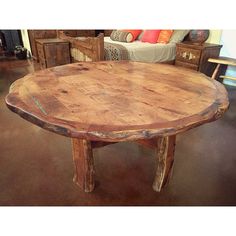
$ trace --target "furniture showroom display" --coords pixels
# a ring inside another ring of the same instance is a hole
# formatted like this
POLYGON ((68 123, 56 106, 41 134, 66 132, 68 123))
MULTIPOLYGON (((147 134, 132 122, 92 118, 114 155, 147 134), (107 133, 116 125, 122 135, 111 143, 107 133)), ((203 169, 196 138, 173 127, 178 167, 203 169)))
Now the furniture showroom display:
POLYGON ((6 103, 8 108, 25 119, 45 129, 68 137, 72 139, 72 146, 75 169, 74 181, 86 192, 92 192, 95 186, 94 175, 95 171, 93 159, 93 149, 118 142, 133 141, 156 149, 156 173, 154 177, 153 187, 154 191, 160 191, 169 179, 174 159, 174 155, 176 135, 203 124, 220 118, 227 109, 229 105, 227 92, 223 85, 199 72, 171 65, 125 61, 104 61, 102 62, 82 62, 69 64, 35 72, 15 81, 11 86, 9 93, 6 97, 6 103))
POLYGON ((109 35, 112 32, 107 32, 101 33, 95 37, 82 37, 77 35, 74 31, 70 31, 58 30, 58 37, 62 39, 66 40, 70 42, 70 49, 71 57, 73 62, 84 61, 115 60, 127 60, 145 62, 155 63, 159 62, 163 63, 174 64, 175 61, 176 43, 183 41, 187 34, 188 34, 189 30, 176 30, 173 34, 173 38, 171 38, 170 42, 166 44, 162 43, 158 43, 152 44, 143 42, 138 39, 134 41, 129 43, 117 41, 112 40, 109 35))

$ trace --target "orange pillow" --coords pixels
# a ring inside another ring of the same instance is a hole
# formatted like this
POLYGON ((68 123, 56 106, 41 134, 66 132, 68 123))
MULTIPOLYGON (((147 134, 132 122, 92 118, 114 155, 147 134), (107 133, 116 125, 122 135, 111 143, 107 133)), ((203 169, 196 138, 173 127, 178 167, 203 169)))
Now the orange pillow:
POLYGON ((141 34, 142 30, 123 30, 121 31, 129 32, 132 36, 132 38, 130 42, 134 42, 132 41, 136 40, 137 37, 141 34))
POLYGON ((161 31, 158 38, 157 42, 160 43, 162 43, 167 44, 169 41, 172 35, 173 31, 174 30, 161 30, 161 31))
POLYGON ((142 42, 146 42, 153 43, 153 44, 157 43, 158 37, 160 33, 161 30, 145 30, 141 39, 142 42))

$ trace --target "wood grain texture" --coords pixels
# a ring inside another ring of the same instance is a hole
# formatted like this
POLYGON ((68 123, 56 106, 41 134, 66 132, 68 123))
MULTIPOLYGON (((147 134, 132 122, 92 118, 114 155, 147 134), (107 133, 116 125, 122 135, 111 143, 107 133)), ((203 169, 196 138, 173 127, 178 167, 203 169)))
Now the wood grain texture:
POLYGON ((75 172, 74 176, 73 181, 86 192, 90 192, 93 191, 95 185, 94 178, 94 168, 93 155, 92 151, 91 142, 83 139, 77 139, 73 138, 72 141, 73 158, 75 166, 75 172))
POLYGON ((117 143, 115 142, 111 142, 97 141, 93 141, 92 140, 91 145, 93 149, 95 148, 98 148, 113 144, 117 143))
POLYGON ((137 143, 142 146, 152 149, 156 149, 157 147, 157 138, 153 138, 151 139, 142 139, 136 140, 137 143))
POLYGON ((211 78, 215 80, 217 78, 217 74, 218 74, 220 68, 220 64, 217 64, 217 65, 213 73, 211 78))
POLYGON ((41 68, 48 68, 52 67, 66 64, 70 63, 70 57, 69 42, 65 41, 66 40, 59 39, 55 38, 57 39, 38 39, 36 40, 36 44, 37 48, 39 61, 41 66, 41 68))
POLYGON ((175 143, 176 137, 174 134, 173 136, 161 137, 160 136, 157 140, 157 168, 155 177, 153 185, 153 189, 158 192, 162 191, 161 190, 165 185, 169 179, 170 177, 173 165, 174 159, 175 143))
POLYGON ((97 37, 72 37, 66 34, 65 31, 60 31, 59 29, 58 33, 58 37, 61 39, 66 40, 70 42, 71 54, 72 59, 74 62, 79 61, 99 61, 104 60, 104 36, 101 32, 97 37), (78 53, 79 51, 79 55, 74 54, 75 50, 74 50, 75 48, 78 53))
POLYGON ((229 105, 227 93, 224 86, 200 73, 169 65, 121 61, 108 62, 84 62, 65 65, 44 70, 30 74, 12 84, 10 91, 6 98, 6 103, 9 108, 27 120, 43 128, 62 135, 96 141, 112 142, 154 138, 158 136, 169 136, 185 131, 202 124, 218 119, 225 112, 229 105))
POLYGON ((32 56, 32 57, 38 61, 38 52, 36 47, 36 43, 35 40, 38 39, 42 39, 47 38, 45 39, 52 38, 56 38, 57 36, 57 31, 55 30, 28 30, 28 34, 31 48, 32 56))

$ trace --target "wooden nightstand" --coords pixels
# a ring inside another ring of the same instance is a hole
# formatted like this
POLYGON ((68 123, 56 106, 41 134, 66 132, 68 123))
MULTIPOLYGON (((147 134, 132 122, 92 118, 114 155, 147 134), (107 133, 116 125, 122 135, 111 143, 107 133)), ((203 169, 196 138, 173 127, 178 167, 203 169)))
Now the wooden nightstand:
POLYGON ((212 64, 213 63, 208 62, 208 58, 213 57, 217 57, 219 56, 222 45, 215 44, 205 43, 201 45, 194 44, 190 42, 183 42, 181 43, 177 43, 176 46, 176 56, 175 65, 184 67, 199 71, 207 75, 207 76, 211 76, 215 69, 216 65, 212 64))
POLYGON ((69 42, 66 41, 61 39, 53 38, 55 39, 37 39, 36 42, 36 46, 39 59, 39 62, 41 66, 41 68, 47 68, 70 63, 70 57, 69 42))
POLYGON ((39 61, 38 54, 37 55, 36 41, 34 40, 38 39, 42 39, 55 38, 57 37, 57 31, 55 30, 28 30, 28 34, 31 48, 32 58, 38 61, 39 61))

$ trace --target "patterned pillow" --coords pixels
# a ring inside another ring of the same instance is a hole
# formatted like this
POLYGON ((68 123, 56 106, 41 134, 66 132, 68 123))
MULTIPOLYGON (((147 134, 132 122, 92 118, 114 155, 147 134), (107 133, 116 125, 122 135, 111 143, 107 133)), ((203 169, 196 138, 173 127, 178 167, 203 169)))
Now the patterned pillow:
POLYGON ((162 43, 167 44, 169 41, 173 32, 173 30, 161 30, 161 31, 158 38, 157 42, 160 43, 162 43))
POLYGON ((114 41, 126 42, 128 43, 134 41, 138 36, 141 32, 141 30, 113 30, 110 36, 110 38, 114 41))

